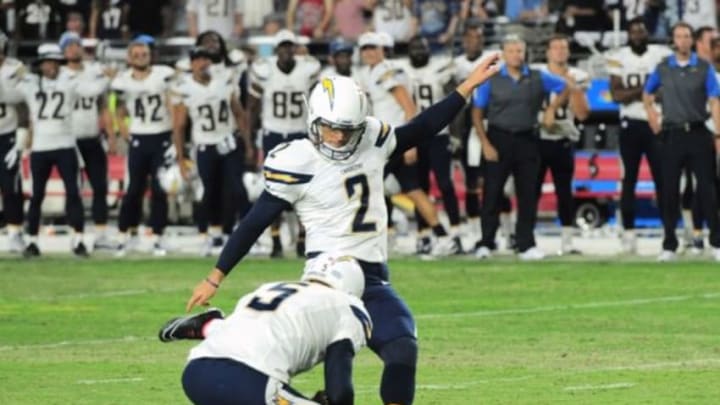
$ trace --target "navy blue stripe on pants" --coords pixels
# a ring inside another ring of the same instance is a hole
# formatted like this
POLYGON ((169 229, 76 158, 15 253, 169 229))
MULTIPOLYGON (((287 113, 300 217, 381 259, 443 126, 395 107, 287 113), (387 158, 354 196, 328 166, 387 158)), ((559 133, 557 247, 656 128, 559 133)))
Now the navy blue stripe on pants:
POLYGON ((237 148, 233 151, 223 155, 218 152, 215 145, 198 145, 196 158, 199 175, 203 184, 204 192, 197 220, 201 232, 205 231, 208 226, 220 226, 223 222, 223 204, 226 200, 226 193, 230 193, 234 206, 234 215, 236 219, 240 210, 246 208, 247 203, 247 195, 243 186, 244 156, 243 146, 240 142, 237 148))
POLYGON ((160 133, 160 134, 132 136, 130 142, 127 160, 128 184, 123 198, 118 221, 119 232, 126 232, 131 227, 135 227, 139 225, 142 213, 142 204, 147 185, 147 178, 151 177, 151 210, 149 223, 155 235, 161 235, 167 223, 168 209, 167 195, 158 182, 157 173, 164 161, 164 152, 170 145, 170 132, 160 133))
POLYGON ((10 150, 14 148, 15 142, 15 132, 7 134, 0 134, 0 168, 0 192, 2 195, 2 205, 5 219, 8 224, 19 225, 23 223, 23 199, 20 172, 19 174, 20 156, 12 168, 7 167, 4 160, 10 150))
POLYGON ((55 150, 32 152, 30 158, 32 181, 32 195, 28 212, 28 233, 34 236, 38 234, 41 214, 41 208, 45 195, 45 190, 53 167, 57 167, 64 184, 65 192, 65 207, 68 224, 77 232, 82 232, 84 227, 83 209, 78 184, 79 167, 75 148, 67 148, 55 150))
POLYGON ((85 165, 84 169, 93 192, 92 205, 92 217, 95 224, 103 225, 107 223, 108 213, 107 199, 108 189, 108 165, 107 156, 99 138, 78 139, 77 142, 78 149, 83 159, 85 165))

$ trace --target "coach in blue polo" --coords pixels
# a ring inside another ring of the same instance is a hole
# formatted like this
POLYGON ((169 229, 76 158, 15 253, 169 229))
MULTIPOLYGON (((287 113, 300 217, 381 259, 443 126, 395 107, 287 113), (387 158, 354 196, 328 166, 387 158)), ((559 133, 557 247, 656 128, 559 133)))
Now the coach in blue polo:
POLYGON ((675 259, 678 242, 676 234, 676 225, 679 215, 679 181, 683 165, 688 165, 697 180, 697 197, 701 200, 702 210, 710 232, 709 240, 715 261, 720 261, 720 219, 718 215, 718 203, 714 185, 715 169, 715 148, 720 147, 720 134, 713 134, 705 126, 708 104, 716 128, 720 128, 720 88, 712 66, 692 52, 693 32, 690 25, 680 22, 672 27, 672 36, 675 53, 660 62, 646 82, 643 95, 643 101, 648 117, 648 122, 653 132, 661 136, 662 146, 662 196, 664 239, 659 261, 671 261, 675 259), (654 95, 658 90, 662 90, 662 120, 654 105, 654 95))
POLYGON ((525 42, 515 34, 505 38, 501 47, 504 63, 499 73, 476 89, 473 98, 472 118, 474 127, 481 141, 484 171, 482 219, 482 237, 474 254, 481 259, 487 258, 496 247, 495 238, 499 223, 499 208, 505 182, 510 174, 514 176, 517 204, 516 245, 520 260, 541 260, 545 255, 536 247, 533 233, 537 214, 537 185, 540 160, 538 128, 538 114, 543 106, 543 101, 552 93, 556 94, 544 112, 543 125, 550 129, 554 124, 556 109, 567 101, 568 91, 565 80, 552 74, 529 68, 525 61, 525 42), (482 122, 485 117, 488 122, 487 132, 482 122))

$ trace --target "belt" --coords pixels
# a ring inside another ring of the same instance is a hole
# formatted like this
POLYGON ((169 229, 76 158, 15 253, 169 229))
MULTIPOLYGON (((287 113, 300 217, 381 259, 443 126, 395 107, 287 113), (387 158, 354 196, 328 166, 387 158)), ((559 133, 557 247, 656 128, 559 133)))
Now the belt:
POLYGON ((267 130, 264 130, 264 135, 279 135, 283 137, 283 138, 296 137, 302 137, 307 135, 307 133, 305 132, 279 132, 267 130))
POLYGON ((668 131, 675 132, 680 131, 685 132, 689 132, 693 130, 701 129, 705 129, 705 121, 694 121, 696 122, 673 123, 663 124, 662 129, 664 131, 668 131))
POLYGON ((536 127, 530 129, 518 131, 507 130, 499 127, 490 125, 488 128, 488 132, 494 131, 506 133, 511 135, 524 136, 529 136, 534 137, 538 135, 538 128, 536 127))

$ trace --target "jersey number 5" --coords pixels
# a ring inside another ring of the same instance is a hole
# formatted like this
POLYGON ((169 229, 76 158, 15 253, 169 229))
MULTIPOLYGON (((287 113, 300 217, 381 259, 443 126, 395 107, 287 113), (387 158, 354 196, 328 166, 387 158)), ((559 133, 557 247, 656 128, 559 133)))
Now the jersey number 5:
POLYGON ((360 233, 361 232, 375 232, 377 227, 375 222, 365 222, 365 217, 367 213, 369 204, 369 186, 367 178, 363 173, 346 179, 345 186, 348 198, 353 198, 359 185, 360 201, 360 206, 357 210, 352 223, 352 232, 360 233))
POLYGON ((264 292, 268 294, 257 295, 251 300, 247 307, 260 311, 274 311, 285 299, 298 292, 300 287, 304 286, 304 284, 294 283, 280 283, 264 292))

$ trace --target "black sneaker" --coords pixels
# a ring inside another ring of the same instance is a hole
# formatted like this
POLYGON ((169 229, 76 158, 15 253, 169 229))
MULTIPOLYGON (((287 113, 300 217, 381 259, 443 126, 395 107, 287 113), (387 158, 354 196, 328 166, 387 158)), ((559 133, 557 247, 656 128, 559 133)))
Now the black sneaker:
POLYGON ((223 319, 224 316, 222 310, 215 308, 209 308, 206 312, 189 316, 174 318, 167 322, 160 330, 158 334, 160 341, 167 342, 178 340, 203 340, 202 327, 209 321, 215 319, 223 319))
POLYGON ((302 241, 298 241, 296 244, 296 253, 298 258, 304 258, 305 256, 305 244, 304 240, 302 241))
POLYGON ((74 254, 76 256, 85 258, 89 256, 89 254, 86 247, 83 242, 80 242, 74 247, 72 251, 74 254))
POLYGON ((41 254, 39 249, 36 243, 32 242, 28 244, 23 252, 23 257, 28 258, 35 257, 39 257, 41 254))
POLYGON ((273 243, 273 245, 272 250, 270 254, 270 258, 277 258, 275 259, 283 258, 283 252, 282 245, 280 244, 273 243))
POLYGON ((465 254, 460 237, 456 236, 452 238, 452 243, 451 254, 456 255, 460 255, 465 254))
POLYGON ((421 255, 430 255, 432 252, 432 240, 429 236, 425 236, 417 240, 416 245, 416 254, 421 255))

